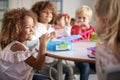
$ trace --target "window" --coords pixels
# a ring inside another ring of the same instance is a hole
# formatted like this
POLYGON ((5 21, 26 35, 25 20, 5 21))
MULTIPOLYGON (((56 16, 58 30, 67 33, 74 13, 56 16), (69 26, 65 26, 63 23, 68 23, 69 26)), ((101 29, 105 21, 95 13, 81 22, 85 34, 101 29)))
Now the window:
POLYGON ((2 21, 2 18, 4 13, 7 9, 8 5, 8 0, 0 0, 0 21, 2 21))
POLYGON ((63 6, 62 8, 63 4, 63 0, 48 0, 54 3, 57 8, 58 12, 60 12, 61 13, 63 9, 62 10, 63 6))

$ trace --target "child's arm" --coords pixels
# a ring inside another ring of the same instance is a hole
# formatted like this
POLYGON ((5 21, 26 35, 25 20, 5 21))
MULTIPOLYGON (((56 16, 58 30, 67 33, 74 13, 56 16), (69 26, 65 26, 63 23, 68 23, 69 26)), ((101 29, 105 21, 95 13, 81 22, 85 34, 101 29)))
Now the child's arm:
POLYGON ((50 33, 51 37, 51 39, 56 38, 56 32, 55 31, 50 33))
POLYGON ((70 22, 71 22, 71 18, 69 14, 66 14, 65 17, 65 25, 69 27, 71 27, 70 22))
POLYGON ((64 15, 65 19, 65 23, 64 30, 66 34, 66 36, 72 35, 71 34, 71 25, 70 24, 71 20, 71 16, 68 14, 66 14, 64 15))
POLYGON ((14 58, 16 59, 13 59, 15 63, 16 62, 25 61, 26 63, 34 68, 39 69, 41 69, 41 67, 37 68, 37 65, 35 64, 39 64, 36 60, 31 54, 32 52, 31 53, 29 52, 27 50, 24 46, 19 43, 17 43, 11 46, 11 51, 15 52, 16 55, 19 55, 14 58), (20 55, 24 56, 23 55, 25 56, 21 59, 20 55), (19 60, 20 57, 21 60, 19 60), (25 52, 27 51, 28 53, 25 52), (28 59, 25 59, 26 58, 28 59))
POLYGON ((39 47, 38 54, 36 58, 35 58, 32 56, 29 57, 25 62, 36 69, 42 69, 43 66, 45 62, 45 59, 46 47, 47 42, 53 37, 51 34, 47 33, 45 34, 43 34, 39 39, 40 44, 39 47))
POLYGON ((65 20, 64 32, 67 34, 64 36, 68 36, 71 35, 71 30, 72 26, 70 24, 71 20, 71 16, 68 14, 64 14, 65 20))

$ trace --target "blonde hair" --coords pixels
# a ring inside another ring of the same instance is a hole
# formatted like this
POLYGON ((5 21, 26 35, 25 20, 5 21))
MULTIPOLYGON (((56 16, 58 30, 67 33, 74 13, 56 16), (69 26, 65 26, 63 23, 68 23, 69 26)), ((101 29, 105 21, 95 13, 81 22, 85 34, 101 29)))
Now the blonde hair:
POLYGON ((90 19, 92 16, 92 12, 91 8, 85 5, 83 5, 83 6, 78 8, 76 11, 76 18, 79 14, 88 16, 90 19))
POLYGON ((19 40, 19 36, 23 28, 24 21, 24 17, 27 16, 28 16, 32 17, 34 22, 34 26, 35 26, 37 21, 35 15, 32 11, 28 10, 27 10, 24 8, 20 9, 13 9, 9 11, 5 12, 4 17, 3 15, 2 25, 0 31, 0 48, 2 49, 6 47, 11 41, 15 40, 19 40))
POLYGON ((103 32, 99 37, 100 39, 103 43, 107 43, 107 45, 114 53, 115 51, 116 56, 120 59, 120 3, 119 5, 120 1, 120 0, 97 0, 96 4, 95 5, 95 13, 102 21, 104 18, 105 22, 105 28, 103 32))

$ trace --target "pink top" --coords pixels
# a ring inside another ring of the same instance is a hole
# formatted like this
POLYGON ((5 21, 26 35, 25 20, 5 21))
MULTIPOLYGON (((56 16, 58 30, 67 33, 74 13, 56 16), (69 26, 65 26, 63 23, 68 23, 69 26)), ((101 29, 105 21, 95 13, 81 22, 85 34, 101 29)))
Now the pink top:
POLYGON ((32 55, 32 52, 29 51, 27 47, 23 44, 17 41, 14 41, 12 42, 8 45, 1 51, 0 50, 0 55, 1 59, 0 62, 0 66, 2 73, 2 78, 5 80, 32 80, 33 76, 33 72, 32 74, 31 72, 33 68, 29 66, 29 65, 24 62, 26 59, 32 55), (23 45, 26 49, 26 51, 18 51, 14 52, 10 50, 11 46, 15 44, 16 43, 18 43, 23 45))
POLYGON ((99 45, 101 46, 97 47, 96 52, 96 67, 98 78, 99 80, 100 78, 100 74, 102 73, 102 69, 107 67, 111 67, 115 65, 120 65, 120 61, 109 48, 105 45, 99 45))

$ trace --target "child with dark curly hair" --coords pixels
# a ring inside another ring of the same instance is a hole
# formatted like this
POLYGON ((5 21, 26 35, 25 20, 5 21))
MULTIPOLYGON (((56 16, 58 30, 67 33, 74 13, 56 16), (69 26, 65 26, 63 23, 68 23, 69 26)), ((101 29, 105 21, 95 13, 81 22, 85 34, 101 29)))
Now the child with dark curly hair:
POLYGON ((38 2, 37 2, 32 6, 31 11, 32 11, 36 14, 38 23, 37 22, 37 27, 35 31, 35 34, 32 38, 32 40, 27 42, 26 44, 30 49, 31 50, 36 52, 36 49, 34 48, 38 48, 38 43, 39 45, 38 41, 38 38, 43 34, 47 33, 51 33, 53 36, 54 38, 56 36, 55 31, 51 24, 53 23, 54 19, 55 18, 57 13, 56 10, 55 6, 53 5, 54 4, 48 1, 40 1, 38 2))
POLYGON ((27 10, 24 8, 20 9, 13 9, 9 11, 6 12, 3 17, 2 24, 0 31, 0 66, 2 75, 0 76, 4 79, 2 80, 34 80, 39 79, 44 80, 49 80, 49 77, 45 76, 43 76, 36 74, 32 72, 33 68, 38 69, 42 69, 43 65, 45 61, 46 45, 49 39, 50 40, 52 37, 52 35, 48 33, 44 34, 40 37, 39 36, 39 41, 41 44, 39 46, 38 50, 38 54, 35 59, 34 55, 33 57, 33 52, 31 52, 27 46, 25 44, 26 41, 31 40, 32 36, 34 33, 36 27, 36 23, 37 21, 35 15, 32 11, 28 10, 27 10))

